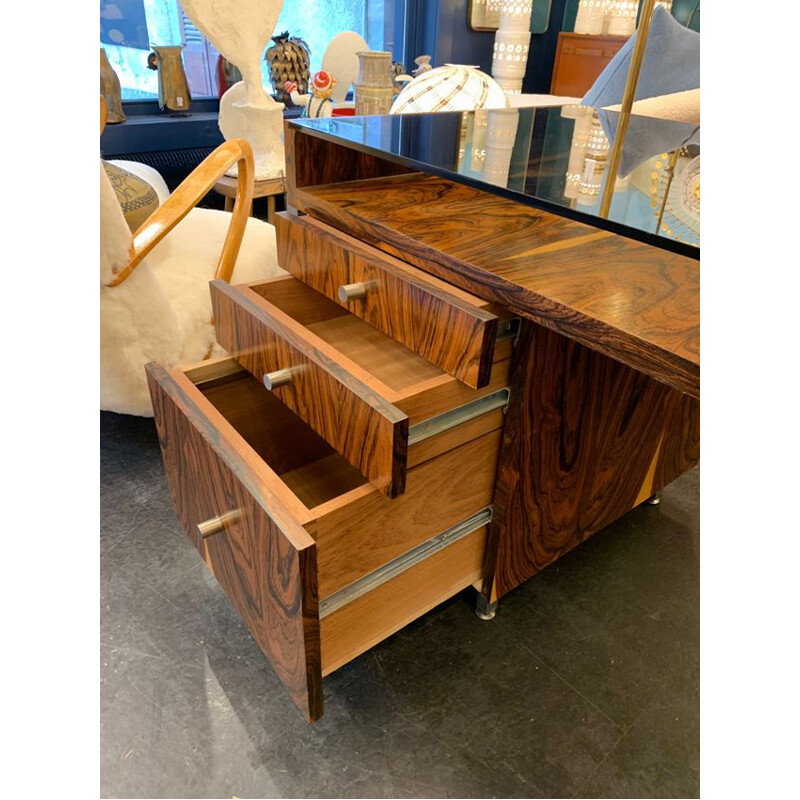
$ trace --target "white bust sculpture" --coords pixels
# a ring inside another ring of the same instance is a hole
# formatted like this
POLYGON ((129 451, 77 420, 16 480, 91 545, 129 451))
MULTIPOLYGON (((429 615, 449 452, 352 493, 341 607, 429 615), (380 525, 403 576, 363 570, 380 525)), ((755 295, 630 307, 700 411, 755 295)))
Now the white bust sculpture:
MULTIPOLYGON (((255 180, 264 180, 285 175, 285 160, 282 135, 283 129, 283 103, 278 103, 262 88, 261 55, 274 30, 283 5, 283 0, 182 0, 182 6, 195 26, 223 56, 240 70, 244 80, 234 85, 220 98, 219 127, 225 139, 246 138, 253 146, 255 161, 255 180)), ((235 165, 227 174, 236 175, 235 165)))

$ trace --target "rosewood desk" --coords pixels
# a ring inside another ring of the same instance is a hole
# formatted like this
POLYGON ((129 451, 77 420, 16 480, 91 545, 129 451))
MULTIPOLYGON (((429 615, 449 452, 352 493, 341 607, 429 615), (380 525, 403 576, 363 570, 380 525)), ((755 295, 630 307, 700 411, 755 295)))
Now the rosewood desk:
POLYGON ((279 262, 288 275, 243 286, 211 283, 217 339, 231 357, 170 371, 151 363, 148 374, 168 480, 179 519, 298 706, 311 721, 322 714, 322 678, 454 594, 475 585, 480 616, 492 618, 498 599, 690 469, 699 459, 699 249, 654 231, 665 219, 646 193, 614 203, 610 220, 597 218, 594 207, 565 199, 573 122, 558 109, 514 110, 515 133, 496 144, 480 115, 344 118, 286 123, 288 212, 276 215, 279 262))

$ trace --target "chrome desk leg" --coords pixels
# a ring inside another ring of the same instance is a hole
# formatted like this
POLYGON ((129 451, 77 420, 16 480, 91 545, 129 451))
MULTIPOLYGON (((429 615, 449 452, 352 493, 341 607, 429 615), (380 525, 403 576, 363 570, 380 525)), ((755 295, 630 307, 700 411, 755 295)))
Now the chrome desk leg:
POLYGON ((483 620, 492 620, 495 616, 498 603, 497 601, 491 603, 487 602, 486 598, 480 593, 477 594, 476 609, 476 615, 483 620))

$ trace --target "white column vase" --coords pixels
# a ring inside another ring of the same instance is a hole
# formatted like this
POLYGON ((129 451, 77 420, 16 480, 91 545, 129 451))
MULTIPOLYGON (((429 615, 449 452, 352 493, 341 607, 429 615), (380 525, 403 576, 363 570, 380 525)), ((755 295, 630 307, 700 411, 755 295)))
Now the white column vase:
POLYGON ((516 137, 519 120, 519 109, 495 109, 488 111, 486 131, 486 141, 483 175, 485 181, 496 186, 507 187, 508 183, 511 160, 516 137))
POLYGON ((608 10, 608 23, 607 32, 612 35, 620 35, 631 36, 635 31, 639 4, 638 0, 611 0, 608 10))
POLYGON ((603 33, 608 5, 608 0, 580 0, 578 11, 574 27, 574 32, 579 34, 598 35, 603 33))

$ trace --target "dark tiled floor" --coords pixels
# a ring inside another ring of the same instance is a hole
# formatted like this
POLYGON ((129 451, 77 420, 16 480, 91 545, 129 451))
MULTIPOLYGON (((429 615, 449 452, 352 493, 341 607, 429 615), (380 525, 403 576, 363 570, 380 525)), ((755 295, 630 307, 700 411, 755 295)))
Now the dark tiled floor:
POLYGON ((667 488, 661 507, 640 507, 502 600, 494 622, 482 622, 473 614, 469 592, 447 602, 325 680, 325 716, 312 727, 303 720, 178 525, 170 505, 152 421, 102 413, 101 676, 101 788, 103 797, 699 797, 699 475, 696 469, 667 488))

